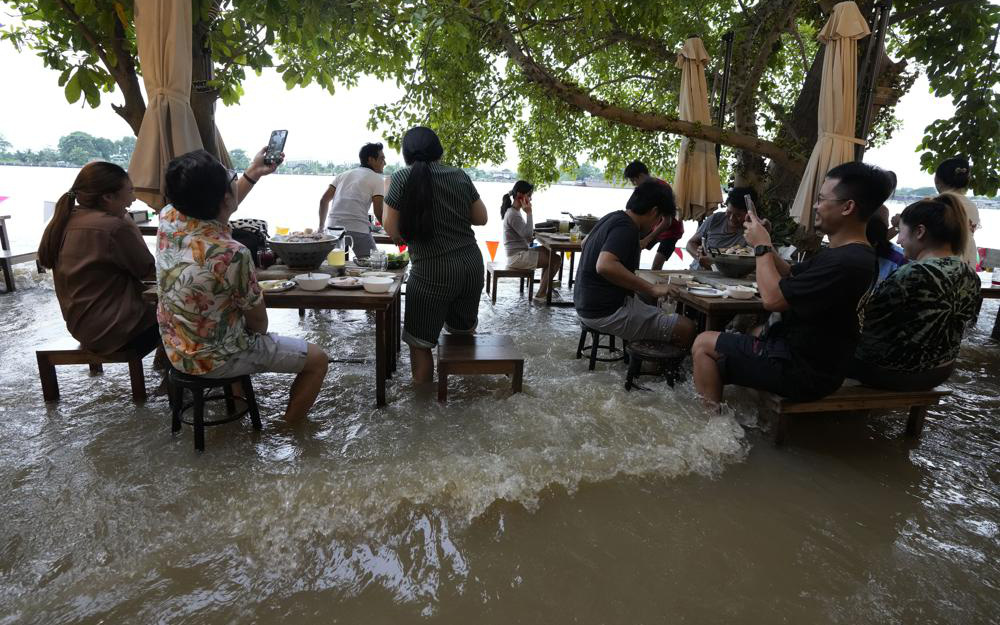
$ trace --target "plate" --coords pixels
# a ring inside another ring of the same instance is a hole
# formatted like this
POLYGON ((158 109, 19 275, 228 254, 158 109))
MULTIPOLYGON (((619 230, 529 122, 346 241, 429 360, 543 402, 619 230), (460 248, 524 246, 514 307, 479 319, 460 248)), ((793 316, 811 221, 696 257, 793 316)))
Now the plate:
POLYGON ((393 273, 389 272, 371 271, 366 272, 361 274, 361 278, 368 277, 375 277, 394 278, 398 276, 393 273))
POLYGON ((548 234, 547 236, 551 239, 559 241, 570 241, 570 235, 566 234, 548 234))
POLYGON ((263 292, 274 293, 287 291, 295 288, 296 284, 294 281, 286 280, 264 280, 258 282, 263 292))
POLYGON ((689 287, 688 291, 692 294, 697 296, 710 298, 721 297, 725 294, 725 292, 714 288, 706 287, 689 287))
POLYGON ((331 278, 328 282, 329 285, 334 288, 348 290, 364 288, 360 278, 348 277, 341 277, 339 278, 331 278))

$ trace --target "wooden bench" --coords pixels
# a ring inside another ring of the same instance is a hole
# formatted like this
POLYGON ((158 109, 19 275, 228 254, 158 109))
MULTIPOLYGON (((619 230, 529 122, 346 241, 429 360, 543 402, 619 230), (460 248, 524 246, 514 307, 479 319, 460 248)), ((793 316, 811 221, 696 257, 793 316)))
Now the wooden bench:
POLYGON ((845 385, 830 395, 819 400, 800 402, 790 400, 771 393, 760 392, 760 410, 762 418, 767 411, 777 416, 774 435, 775 445, 781 445, 785 437, 789 415, 834 412, 867 411, 874 409, 909 409, 909 415, 906 430, 906 437, 918 438, 921 434, 928 406, 937 405, 942 398, 951 395, 951 391, 941 387, 925 391, 911 392, 888 391, 857 385, 849 386, 845 385))
POLYGON ((518 278, 520 281, 520 294, 524 295, 525 281, 528 281, 528 300, 532 300, 534 285, 537 281, 534 276, 535 274, 535 269, 515 269, 504 266, 499 266, 494 262, 488 262, 486 270, 486 293, 491 296, 491 301, 495 306, 497 295, 497 283, 500 278, 518 278))
POLYGON ((130 381, 134 402, 144 402, 147 398, 142 361, 144 354, 129 350, 106 355, 99 355, 81 348, 77 343, 75 347, 68 343, 54 345, 35 351, 44 401, 54 401, 59 399, 59 389, 55 366, 88 364, 92 374, 99 374, 103 372, 103 365, 110 363, 127 363, 129 367, 130 381))
POLYGON ((438 401, 447 401, 447 381, 449 375, 505 374, 511 376, 513 393, 519 393, 522 389, 524 359, 523 354, 514 347, 512 339, 508 336, 486 335, 442 335, 438 345, 438 401))
POLYGON ((7 294, 16 290, 12 266, 17 264, 35 261, 37 271, 44 274, 44 268, 37 262, 37 251, 32 251, 18 254, 14 254, 11 250, 6 227, 6 220, 11 217, 9 215, 0 216, 0 270, 4 275, 4 281, 7 294))

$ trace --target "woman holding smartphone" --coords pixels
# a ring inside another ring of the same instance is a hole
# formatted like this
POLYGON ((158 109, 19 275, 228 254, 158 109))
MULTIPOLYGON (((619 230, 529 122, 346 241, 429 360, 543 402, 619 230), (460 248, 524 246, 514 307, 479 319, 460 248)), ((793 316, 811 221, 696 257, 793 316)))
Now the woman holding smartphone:
POLYGON ((503 196, 500 212, 503 223, 503 238, 508 268, 517 269, 529 269, 542 268, 543 272, 540 287, 534 298, 545 300, 551 281, 552 272, 558 270, 561 263, 561 256, 548 253, 542 248, 532 247, 533 235, 532 197, 533 185, 527 181, 518 180, 511 191, 503 196))

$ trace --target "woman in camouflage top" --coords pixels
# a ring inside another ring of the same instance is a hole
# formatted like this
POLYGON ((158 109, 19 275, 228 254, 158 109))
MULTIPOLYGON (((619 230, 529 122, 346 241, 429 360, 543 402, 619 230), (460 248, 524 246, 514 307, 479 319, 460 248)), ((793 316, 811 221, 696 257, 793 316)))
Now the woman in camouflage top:
POLYGON ((901 391, 929 389, 945 381, 952 372, 966 325, 974 317, 980 297, 981 281, 962 259, 969 235, 968 218, 961 204, 953 194, 945 193, 931 199, 925 199, 910 205, 902 212, 899 241, 911 262, 898 268, 880 284, 864 308, 862 333, 850 376, 870 386, 901 391))

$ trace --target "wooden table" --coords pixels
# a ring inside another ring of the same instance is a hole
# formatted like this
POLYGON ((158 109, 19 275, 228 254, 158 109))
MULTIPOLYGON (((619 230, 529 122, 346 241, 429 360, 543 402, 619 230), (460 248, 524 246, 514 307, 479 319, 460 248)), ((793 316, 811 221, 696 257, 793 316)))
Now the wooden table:
MULTIPOLYGON (((369 310, 375 312, 375 324, 376 404, 380 407, 386 404, 385 388, 387 379, 395 372, 401 344, 400 324, 401 320, 401 288, 404 270, 394 271, 398 276, 387 293, 381 294, 370 293, 362 289, 354 290, 342 290, 329 287, 321 291, 307 291, 297 287, 286 292, 274 293, 264 292, 265 307, 272 308, 297 309, 301 308, 339 310, 369 310)), ((267 269, 258 270, 258 280, 288 279, 302 272, 282 265, 274 265, 267 269)), ((144 293, 147 300, 156 301, 157 296, 155 287, 144 293)), ((322 266, 317 272, 324 272, 322 266)))
MULTIPOLYGON (((536 233, 535 236, 541 246, 546 249, 553 255, 567 252, 571 254, 569 272, 568 287, 572 289, 574 281, 574 274, 575 254, 582 251, 582 241, 573 242, 568 240, 554 239, 551 234, 545 233, 536 233)), ((573 301, 552 302, 552 290, 550 287, 547 292, 546 301, 546 306, 573 306, 573 301)), ((560 283, 562 274, 562 266, 560 269, 560 283)))
MULTIPOLYGON (((762 300, 757 296, 745 300, 723 297, 710 298, 696 295, 688 291, 686 287, 677 284, 670 286, 670 295, 678 302, 678 312, 695 311, 699 317, 699 331, 709 330, 722 331, 736 314, 759 314, 765 312, 762 300)), ((717 288, 736 285, 749 286, 753 282, 749 280, 724 277, 721 273, 709 271, 656 271, 640 269, 635 274, 654 283, 665 283, 670 275, 675 274, 693 275, 696 280, 717 288)))

